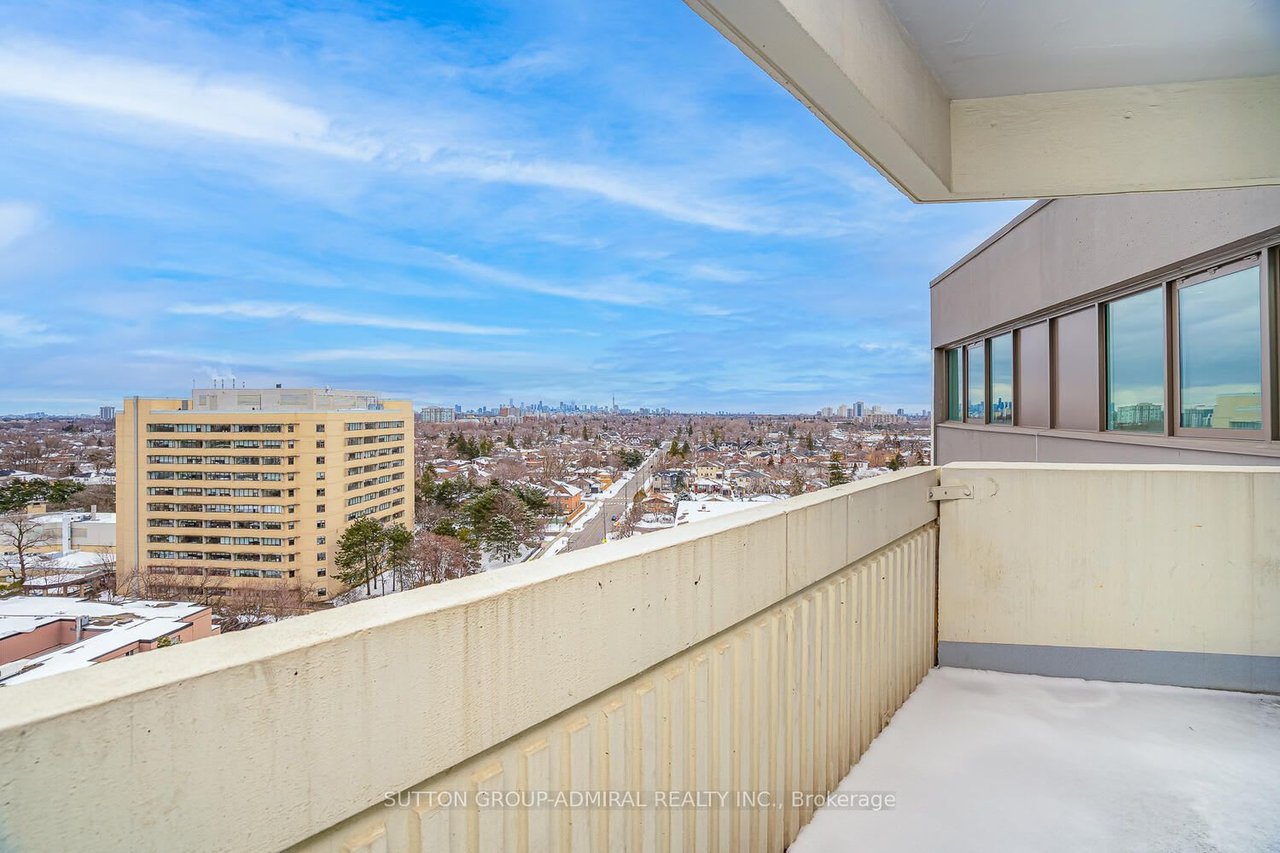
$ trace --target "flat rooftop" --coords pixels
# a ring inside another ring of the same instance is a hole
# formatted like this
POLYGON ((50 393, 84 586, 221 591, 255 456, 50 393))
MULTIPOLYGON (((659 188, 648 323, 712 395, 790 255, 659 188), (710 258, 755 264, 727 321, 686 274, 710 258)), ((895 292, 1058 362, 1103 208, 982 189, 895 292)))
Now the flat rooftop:
POLYGON ((839 792, 894 794, 894 806, 876 811, 835 803, 821 807, 790 848, 791 853, 829 853, 852 850, 912 853, 923 850, 1148 851, 1280 851, 1280 697, 1276 696, 942 668, 931 671, 840 785, 839 792))

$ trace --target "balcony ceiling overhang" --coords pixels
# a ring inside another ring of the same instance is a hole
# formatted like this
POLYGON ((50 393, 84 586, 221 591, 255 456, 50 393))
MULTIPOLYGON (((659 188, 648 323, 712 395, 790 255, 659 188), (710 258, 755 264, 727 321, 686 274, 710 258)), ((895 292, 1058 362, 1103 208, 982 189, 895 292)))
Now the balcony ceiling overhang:
POLYGON ((1280 0, 836 0, 685 0, 696 11, 790 91, 901 190, 916 201, 1050 197, 1280 184, 1280 0))

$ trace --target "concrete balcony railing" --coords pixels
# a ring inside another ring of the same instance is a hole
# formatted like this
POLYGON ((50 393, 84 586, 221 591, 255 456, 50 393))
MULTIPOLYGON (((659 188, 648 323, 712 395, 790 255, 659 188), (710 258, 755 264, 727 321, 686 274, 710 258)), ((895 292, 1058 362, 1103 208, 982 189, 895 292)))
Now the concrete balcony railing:
POLYGON ((0 692, 0 850, 62 849, 91 839, 96 849, 304 850, 781 850, 811 817, 813 805, 801 795, 833 789, 941 655, 944 662, 1036 672, 1280 690, 1280 470, 1258 469, 982 465, 915 469, 644 537, 124 660, 0 692), (731 792, 703 807, 656 807, 655 792, 731 792))

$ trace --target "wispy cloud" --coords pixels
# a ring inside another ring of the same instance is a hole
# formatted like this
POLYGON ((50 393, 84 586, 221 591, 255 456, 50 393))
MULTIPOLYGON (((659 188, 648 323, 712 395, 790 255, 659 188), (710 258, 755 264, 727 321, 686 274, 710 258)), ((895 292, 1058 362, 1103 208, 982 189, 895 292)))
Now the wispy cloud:
MULTIPOLYGON (((358 116, 337 116, 278 94, 269 82, 216 75, 193 68, 144 62, 102 54, 89 54, 40 41, 0 41, 0 97, 9 97, 107 113, 231 141, 294 149, 355 161, 376 161, 381 168, 393 171, 460 178, 588 195, 675 221, 720 230, 753 234, 784 233, 797 229, 749 201, 721 199, 708 192, 626 163, 588 163, 531 156, 507 149, 493 139, 420 136, 389 128, 375 129, 358 116)), ((546 67, 555 60, 540 52, 500 67, 502 75, 546 67)), ((421 127, 407 115, 400 117, 405 127, 421 127)))
POLYGON ((52 331, 49 325, 21 314, 11 313, 0 313, 0 346, 9 347, 32 347, 68 343, 74 339, 70 336, 52 331))
POLYGON ((681 294, 673 289, 622 278, 606 282, 556 281, 516 272, 455 254, 424 248, 419 253, 420 260, 430 266, 459 273, 473 279, 490 283, 504 288, 567 299, 627 306, 668 306, 679 300, 681 294))
POLYGON ((1 400, 15 409, 44 398, 109 402, 121 395, 177 392, 198 376, 234 374, 251 382, 350 383, 465 405, 545 398, 691 408, 794 411, 859 399, 887 404, 929 399, 928 281, 1020 205, 913 206, 788 95, 681 4, 572 1, 400 4, 392 15, 349 0, 251 5, 187 0, 117 0, 111 3, 0 4, 0 292, 1 400))
POLYGON ((213 78, 188 69, 145 63, 104 55, 91 55, 37 42, 8 41, 0 44, 0 95, 98 111, 242 141, 306 150, 337 157, 366 160, 375 156, 379 148, 368 140, 342 139, 334 131, 332 118, 313 108, 297 104, 251 83, 213 78))
POLYGON ((0 202, 0 250, 4 249, 36 230, 40 221, 40 212, 35 206, 17 202, 0 202))
POLYGON ((762 234, 781 232, 787 229, 750 205, 735 205, 707 198, 669 186, 656 175, 640 176, 632 169, 619 170, 578 163, 543 160, 524 160, 513 157, 482 157, 466 154, 459 156, 437 151, 423 160, 427 169, 434 174, 458 176, 480 181, 495 182, 591 194, 612 202, 640 209, 675 221, 728 231, 762 234))
POLYGON ((237 301, 225 303, 200 303, 182 302, 172 305, 168 310, 171 314, 254 320, 278 320, 285 319, 317 324, 405 330, 476 336, 507 336, 524 334, 526 330, 518 328, 418 319, 408 316, 388 316, 336 310, 310 304, 261 301, 237 301))

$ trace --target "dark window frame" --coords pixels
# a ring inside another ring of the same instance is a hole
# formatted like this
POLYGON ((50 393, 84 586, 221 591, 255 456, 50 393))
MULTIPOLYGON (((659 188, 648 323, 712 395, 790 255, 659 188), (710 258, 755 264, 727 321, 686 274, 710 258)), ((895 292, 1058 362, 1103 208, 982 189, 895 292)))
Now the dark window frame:
POLYGON ((1167 322, 1171 333, 1168 340, 1169 370, 1166 375, 1166 390, 1171 406, 1166 422, 1173 436, 1216 439, 1230 441, 1258 441, 1273 440, 1274 420, 1271 415, 1271 387, 1273 376, 1271 365, 1274 357, 1271 330, 1274 307, 1270 292, 1271 286, 1265 250, 1236 260, 1225 262, 1167 282, 1168 296, 1167 322), (1181 371, 1179 321, 1179 295, 1182 289, 1204 283, 1254 267, 1258 268, 1260 367, 1262 426, 1260 430, 1183 427, 1181 423, 1181 371))

